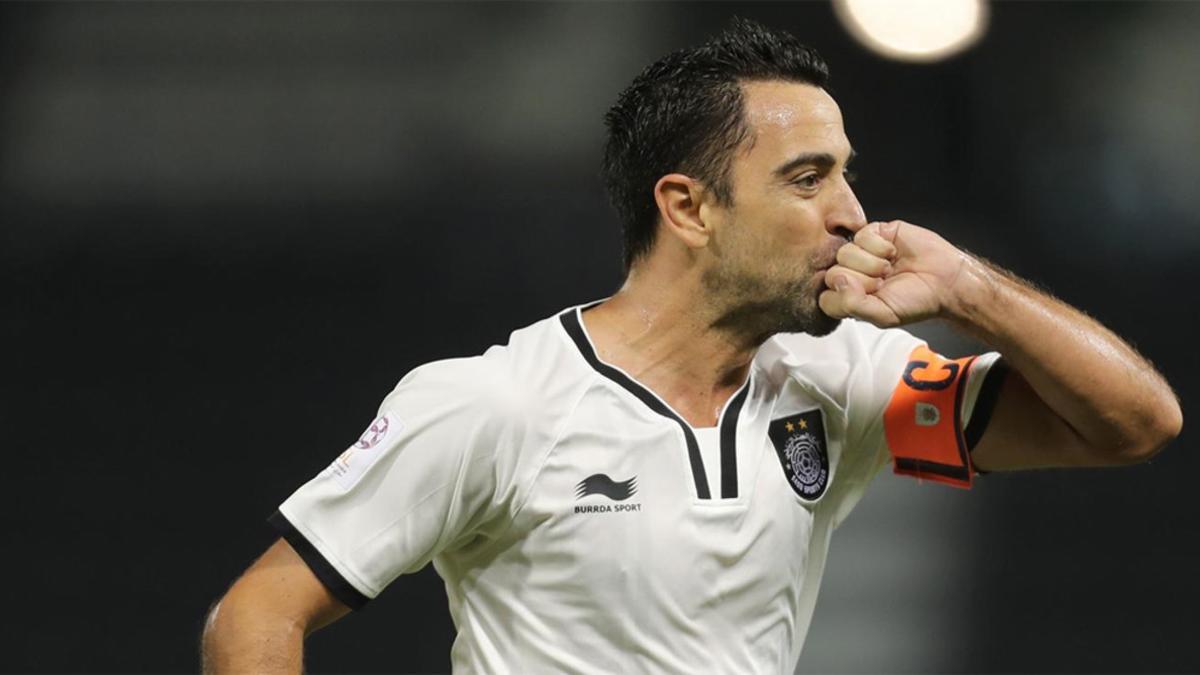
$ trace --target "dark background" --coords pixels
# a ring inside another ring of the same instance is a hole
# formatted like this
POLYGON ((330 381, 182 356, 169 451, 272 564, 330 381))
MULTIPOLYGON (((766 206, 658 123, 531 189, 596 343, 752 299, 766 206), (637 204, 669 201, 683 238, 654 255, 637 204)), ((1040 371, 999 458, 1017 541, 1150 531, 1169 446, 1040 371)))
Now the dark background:
MULTIPOLYGON (((1189 421, 1200 371, 1194 347, 1200 246, 1200 5, 1185 3, 994 3, 991 30, 977 49, 943 63, 917 66, 885 61, 856 45, 823 2, 764 4, 0 4, 0 334, 6 347, 0 427, 6 457, 4 626, 0 670, 165 672, 196 670, 198 633, 207 607, 274 538, 263 518, 354 440, 397 379, 420 362, 480 352, 512 331, 564 307, 610 294, 620 282, 618 227, 597 178, 605 108, 644 64, 721 29, 735 12, 793 31, 825 55, 858 159, 860 196, 870 217, 911 219, 1028 277, 1111 326, 1158 365, 1178 391, 1189 421)), ((935 658, 904 663, 913 670, 1057 672, 1200 671, 1194 643, 1200 594, 1195 432, 1188 430, 1151 463, 1121 470, 1054 471, 989 477, 968 496, 939 497, 969 510, 929 521, 892 508, 890 532, 919 527, 947 561, 966 561, 965 576, 930 600, 935 618, 924 642, 935 658)), ((313 671, 445 671, 452 634, 441 583, 429 568, 308 642, 313 671)), ((895 601, 884 592, 862 604, 837 643, 821 640, 822 670, 888 670, 864 659, 854 622, 895 601)), ((824 595, 813 624, 831 621, 838 604, 824 595)), ((863 554, 888 560, 889 548, 879 543, 863 554)))

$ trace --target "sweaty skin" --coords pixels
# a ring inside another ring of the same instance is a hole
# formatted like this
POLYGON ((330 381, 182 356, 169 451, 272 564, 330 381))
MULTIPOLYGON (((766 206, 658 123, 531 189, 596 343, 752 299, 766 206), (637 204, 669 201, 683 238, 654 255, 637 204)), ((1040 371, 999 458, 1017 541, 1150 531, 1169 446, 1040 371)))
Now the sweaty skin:
POLYGON ((823 89, 794 83, 760 82, 744 86, 749 138, 735 153, 730 170, 734 198, 732 207, 719 204, 701 182, 680 173, 663 176, 654 188, 661 222, 653 249, 633 266, 624 286, 613 298, 582 315, 602 359, 614 363, 662 397, 694 427, 714 426, 726 401, 745 381, 751 360, 761 343, 773 333, 796 330, 825 335, 837 324, 817 306, 827 268, 835 262, 837 252, 867 220, 843 173, 851 152, 837 105, 823 89), (811 155, 829 161, 819 167, 807 163, 780 170, 798 158, 811 155))
POLYGON ((854 316, 881 326, 897 326, 932 317, 943 318, 1001 352, 1019 375, 1006 381, 989 429, 973 453, 974 464, 984 470, 1123 464, 1147 459, 1181 431, 1182 417, 1178 403, 1163 377, 1127 343, 1086 315, 1000 270, 959 250, 929 230, 901 221, 868 224, 839 254, 839 264, 829 271, 820 306, 833 316, 854 316))
POLYGON ((1181 431, 1182 416, 1172 390, 1152 366, 1117 336, 1082 313, 957 248, 932 231, 903 221, 869 223, 844 174, 852 153, 837 104, 823 89, 804 84, 771 81, 742 84, 749 138, 734 155, 730 169, 734 196, 732 205, 722 205, 702 183, 681 173, 663 176, 654 188, 661 221, 653 249, 632 268, 625 285, 613 298, 582 315, 603 359, 625 370, 664 399, 695 427, 713 426, 725 402, 744 383, 752 357, 764 339, 777 331, 829 332, 839 319, 851 316, 888 328, 932 318, 944 319, 999 351, 1014 370, 1005 382, 989 427, 972 455, 978 468, 988 470, 1121 464, 1147 459, 1181 431))
MULTIPOLYGON (((1110 331, 1073 308, 957 248, 932 231, 903 221, 868 224, 844 173, 852 152, 837 105, 824 90, 804 84, 770 81, 743 84, 749 139, 735 152, 730 169, 734 203, 720 204, 699 180, 677 172, 661 177, 653 188, 660 221, 653 249, 633 266, 624 286, 610 299, 582 315, 600 358, 623 369, 657 394, 695 427, 714 426, 725 403, 744 382, 758 346, 774 332, 804 330, 821 335, 849 315, 887 328, 935 317, 947 320, 1001 352, 1012 367, 986 432, 973 453, 975 465, 988 470, 1129 463, 1146 459, 1179 433, 1183 418, 1173 392, 1153 367, 1110 331)), ((209 617, 203 641, 205 672, 300 672, 304 636, 350 611, 335 599, 286 542, 280 540, 236 582, 209 617)))

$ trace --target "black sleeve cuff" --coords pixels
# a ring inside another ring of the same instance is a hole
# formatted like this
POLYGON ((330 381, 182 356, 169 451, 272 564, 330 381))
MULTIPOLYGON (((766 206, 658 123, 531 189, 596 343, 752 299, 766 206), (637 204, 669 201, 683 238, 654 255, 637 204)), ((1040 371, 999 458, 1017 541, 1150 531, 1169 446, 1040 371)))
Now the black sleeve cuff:
MULTIPOLYGON (((970 421, 964 431, 964 439, 969 451, 972 451, 982 437, 988 426, 1009 368, 1001 357, 995 361, 986 373, 984 381, 976 398, 970 421)), ((983 471, 977 471, 981 474, 988 473, 983 471)))
POLYGON ((352 610, 358 610, 371 599, 359 591, 342 576, 321 554, 287 519, 278 509, 267 520, 293 548, 332 595, 352 610))

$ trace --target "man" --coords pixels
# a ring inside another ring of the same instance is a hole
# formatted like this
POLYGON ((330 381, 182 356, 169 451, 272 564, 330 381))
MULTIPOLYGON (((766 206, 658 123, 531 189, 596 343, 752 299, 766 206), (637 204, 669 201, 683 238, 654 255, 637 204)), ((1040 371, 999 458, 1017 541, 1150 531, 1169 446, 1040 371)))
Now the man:
POLYGON ((929 229, 901 221, 868 223, 847 179, 852 152, 837 105, 824 89, 828 69, 817 55, 790 36, 741 20, 712 42, 665 57, 637 77, 609 113, 605 179, 625 228, 627 280, 612 298, 568 310, 513 333, 509 343, 479 357, 428 363, 404 377, 360 440, 285 501, 271 520, 283 536, 236 582, 209 615, 204 636, 205 668, 215 672, 300 670, 304 637, 373 598, 395 578, 432 562, 444 579, 458 635, 451 653, 455 670, 477 672, 790 672, 797 661, 814 605, 831 532, 845 517, 876 473, 890 462, 896 472, 967 487, 977 471, 1126 464, 1146 460, 1180 432, 1182 415, 1168 384, 1133 349, 1088 317, 950 244, 929 229), (997 350, 977 357, 945 360, 897 326, 935 317, 947 320, 997 350))

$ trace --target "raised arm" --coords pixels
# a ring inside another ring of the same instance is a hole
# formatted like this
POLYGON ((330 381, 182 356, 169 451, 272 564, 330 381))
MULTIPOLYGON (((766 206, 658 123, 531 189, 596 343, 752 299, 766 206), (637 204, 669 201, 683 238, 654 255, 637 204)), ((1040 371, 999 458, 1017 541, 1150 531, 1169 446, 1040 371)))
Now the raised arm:
POLYGON ((317 578, 308 566, 284 539, 279 539, 238 579, 208 614, 202 636, 201 655, 203 673, 302 673, 303 642, 306 636, 344 616, 351 610, 334 597, 317 578))
POLYGON ((1097 466, 1126 464, 1147 459, 1180 433, 1183 416, 1170 386, 1145 358, 1100 323, 1011 275, 952 246, 932 231, 901 221, 868 225, 839 251, 838 263, 826 276, 830 290, 822 294, 821 307, 833 316, 854 316, 887 328, 933 317, 944 318, 999 351, 1011 369, 1002 388, 989 426, 972 453, 975 466, 986 471, 1062 466, 1097 466))
POLYGON ((1127 464, 1146 460, 1179 434, 1183 416, 1172 390, 1153 365, 1107 328, 1078 310, 1039 291, 991 265, 974 259, 966 267, 952 321, 1002 353, 1015 372, 1004 384, 990 425, 972 454, 976 466, 987 471, 1045 467, 1096 466, 1127 464))

